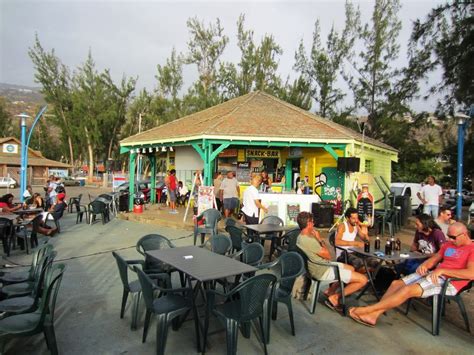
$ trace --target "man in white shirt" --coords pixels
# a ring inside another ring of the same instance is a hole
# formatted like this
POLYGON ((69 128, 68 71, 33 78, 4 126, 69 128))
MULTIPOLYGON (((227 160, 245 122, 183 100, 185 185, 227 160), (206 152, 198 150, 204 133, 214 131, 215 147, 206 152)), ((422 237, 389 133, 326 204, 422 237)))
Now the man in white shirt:
POLYGON ((240 202, 239 197, 240 193, 240 189, 239 184, 232 171, 228 171, 226 178, 222 182, 220 186, 220 196, 223 201, 224 211, 225 217, 228 218, 239 205, 240 202))
POLYGON ((418 197, 422 202, 424 206, 423 209, 423 213, 430 215, 434 218, 437 218, 439 213, 439 206, 442 201, 442 197, 443 193, 441 187, 437 185, 434 176, 428 176, 427 180, 427 184, 423 186, 421 190, 417 194, 418 197))
POLYGON ((268 209, 262 205, 259 196, 258 188, 262 181, 261 175, 256 175, 251 179, 251 184, 245 191, 243 195, 243 206, 242 211, 244 215, 246 225, 247 224, 259 224, 259 209, 261 209, 268 213, 268 209))

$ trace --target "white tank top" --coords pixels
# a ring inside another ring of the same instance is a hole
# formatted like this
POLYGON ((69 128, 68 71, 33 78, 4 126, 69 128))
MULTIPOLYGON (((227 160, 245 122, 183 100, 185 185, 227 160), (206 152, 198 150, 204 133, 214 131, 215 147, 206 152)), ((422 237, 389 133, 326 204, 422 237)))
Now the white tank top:
MULTIPOLYGON (((344 221, 344 225, 345 229, 341 239, 345 241, 353 242, 357 236, 358 232, 358 230, 356 226, 352 227, 354 228, 353 233, 349 232, 349 227, 347 221, 344 221)), ((347 249, 351 247, 352 246, 341 246, 336 249, 336 251, 337 259, 342 253, 342 252, 339 248, 347 249)))

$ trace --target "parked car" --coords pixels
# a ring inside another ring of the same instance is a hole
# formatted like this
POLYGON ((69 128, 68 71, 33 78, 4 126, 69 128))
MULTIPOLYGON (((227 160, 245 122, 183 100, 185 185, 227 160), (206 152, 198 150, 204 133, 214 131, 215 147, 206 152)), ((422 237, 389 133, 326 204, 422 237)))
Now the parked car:
POLYGON ((78 186, 80 185, 80 181, 75 179, 71 177, 65 177, 61 178, 61 180, 65 187, 66 186, 78 186))
POLYGON ((0 177, 0 187, 4 187, 15 188, 19 185, 18 184, 16 180, 10 177, 0 177))
POLYGON ((422 202, 418 197, 417 194, 421 189, 421 184, 417 183, 394 182, 390 185, 390 189, 392 193, 396 196, 410 196, 411 202, 412 211, 415 212, 422 202))
MULTIPOLYGON (((448 204, 456 205, 457 197, 457 190, 453 189, 445 189, 444 192, 445 203, 448 204)), ((463 188, 462 193, 462 205, 465 206, 470 206, 473 201, 474 201, 474 193, 463 188)))

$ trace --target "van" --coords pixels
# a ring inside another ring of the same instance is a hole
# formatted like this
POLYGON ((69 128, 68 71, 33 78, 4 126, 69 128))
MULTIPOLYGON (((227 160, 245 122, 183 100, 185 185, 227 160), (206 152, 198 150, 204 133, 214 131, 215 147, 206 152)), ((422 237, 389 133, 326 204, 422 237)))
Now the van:
POLYGON ((396 196, 410 196, 411 202, 412 211, 416 211, 418 207, 422 204, 422 201, 418 198, 417 193, 421 191, 422 186, 418 183, 416 183, 394 182, 396 183, 391 183, 390 188, 391 192, 396 196))

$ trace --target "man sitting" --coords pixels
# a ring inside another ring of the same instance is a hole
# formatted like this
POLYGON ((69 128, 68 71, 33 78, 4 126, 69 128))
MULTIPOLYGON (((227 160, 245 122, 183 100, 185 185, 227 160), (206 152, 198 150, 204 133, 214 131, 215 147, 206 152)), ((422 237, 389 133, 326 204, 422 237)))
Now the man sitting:
MULTIPOLYGON (((474 244, 471 240, 466 226, 462 223, 456 222, 449 227, 447 236, 450 240, 443 244, 439 252, 420 265, 415 273, 409 275, 400 280, 393 281, 391 285, 381 300, 381 301, 371 306, 350 308, 349 316, 357 322, 367 326, 374 327, 381 314, 404 303, 408 299, 416 297, 426 298, 435 295, 440 294, 446 278, 450 277, 461 278, 469 280, 474 280, 474 244)), ((454 295, 467 285, 469 281, 453 281, 447 286, 446 295, 454 295)))
MULTIPOLYGON (((353 266, 356 270, 361 272, 364 271, 364 263, 362 258, 347 250, 350 248, 364 248, 364 240, 369 240, 368 231, 366 227, 362 229, 359 225, 360 223, 358 213, 355 208, 350 207, 346 210, 344 223, 340 224, 338 227, 335 239, 335 245, 337 246, 336 251, 337 261, 341 262, 345 262, 345 254, 347 254, 347 263, 353 266), (360 241, 356 241, 356 237, 359 237, 360 241), (346 251, 342 251, 341 248, 346 249, 346 251)), ((369 268, 376 268, 379 262, 377 258, 368 257, 366 261, 369 268)))
MULTIPOLYGON (((336 276, 333 267, 316 264, 313 262, 322 262, 328 265, 338 265, 341 281, 348 285, 344 289, 344 295, 347 296, 355 292, 367 284, 367 277, 360 273, 356 272, 352 266, 341 263, 330 263, 331 257, 330 253, 320 235, 314 228, 313 214, 306 212, 300 212, 297 217, 297 222, 301 230, 301 232, 297 239, 297 245, 306 255, 311 262, 308 262, 308 272, 316 279, 322 281, 329 281, 336 280, 336 276)), ((334 310, 340 310, 340 300, 341 294, 338 290, 338 283, 334 282, 324 294, 329 298, 325 305, 334 310)))
POLYGON ((184 206, 187 200, 189 199, 190 193, 186 185, 184 185, 182 181, 179 181, 178 183, 178 187, 177 204, 180 205, 184 206))

